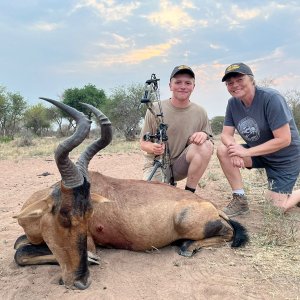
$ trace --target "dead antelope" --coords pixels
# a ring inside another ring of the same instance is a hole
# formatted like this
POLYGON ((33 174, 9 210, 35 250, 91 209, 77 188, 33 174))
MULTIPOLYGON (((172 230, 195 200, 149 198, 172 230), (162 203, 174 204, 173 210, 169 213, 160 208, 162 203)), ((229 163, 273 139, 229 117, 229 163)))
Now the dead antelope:
POLYGON ((69 158, 69 152, 80 144, 88 135, 90 128, 90 122, 83 114, 72 108, 54 100, 42 98, 57 106, 76 120, 77 126, 76 132, 69 138, 59 145, 55 153, 56 164, 61 175, 61 181, 48 188, 34 193, 25 203, 20 213, 16 216, 26 235, 18 238, 15 244, 16 253, 15 260, 19 265, 25 265, 49 263, 59 263, 62 271, 62 283, 71 288, 85 289, 90 285, 88 266, 88 261, 97 262, 95 254, 97 245, 140 251, 163 247, 175 241, 180 241, 180 255, 190 256, 202 247, 220 245, 227 241, 232 241, 231 247, 238 247, 244 245, 248 239, 246 231, 239 223, 231 220, 211 203, 190 192, 162 183, 148 182, 141 180, 129 180, 112 178, 96 172, 88 172, 88 164, 95 154, 109 144, 112 138, 111 123, 100 111, 89 105, 85 104, 95 115, 100 122, 101 130, 101 138, 92 143, 80 156, 75 165, 69 158))

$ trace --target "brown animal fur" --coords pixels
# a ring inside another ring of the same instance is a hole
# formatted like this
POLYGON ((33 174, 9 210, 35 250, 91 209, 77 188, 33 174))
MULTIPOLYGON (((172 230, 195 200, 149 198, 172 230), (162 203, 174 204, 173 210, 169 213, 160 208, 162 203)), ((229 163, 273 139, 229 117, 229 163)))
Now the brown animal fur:
MULTIPOLYGON (((17 250, 15 258, 20 265, 44 263, 57 261, 61 267, 63 283, 68 287, 84 289, 88 287, 90 282, 87 264, 88 257, 87 250, 94 252, 97 245, 140 251, 163 247, 177 240, 187 240, 181 248, 181 254, 190 256, 201 247, 221 245, 226 241, 235 240, 235 231, 229 218, 211 203, 188 191, 182 190, 166 184, 136 180, 124 180, 109 177, 96 172, 86 172, 87 164, 84 160, 80 160, 79 174, 76 170, 77 182, 75 186, 65 166, 72 163, 64 161, 65 153, 64 151, 57 160, 63 180, 52 187, 34 193, 25 203, 21 211, 17 216, 19 224, 23 227, 27 238, 18 239, 15 246, 17 250), (34 254, 38 250, 31 245, 42 245, 46 243, 50 251, 41 248, 41 252, 34 254)), ((243 231, 241 242, 237 241, 236 246, 244 244, 247 238, 243 231)), ((100 143, 99 149, 104 148, 108 142, 100 143)), ((112 133, 108 129, 101 134, 108 135, 112 133)), ((90 253, 89 258, 95 261, 95 257, 90 253)), ((93 149, 92 153, 97 152, 93 149)), ((70 166, 75 169, 74 165, 70 166)))

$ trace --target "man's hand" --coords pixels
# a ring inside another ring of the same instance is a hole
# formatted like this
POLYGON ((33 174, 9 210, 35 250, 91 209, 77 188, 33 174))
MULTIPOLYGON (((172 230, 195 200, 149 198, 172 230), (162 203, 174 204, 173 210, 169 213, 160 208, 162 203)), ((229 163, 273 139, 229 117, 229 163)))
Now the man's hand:
POLYGON ((241 158, 251 156, 248 153, 248 149, 247 149, 242 146, 238 144, 229 144, 227 148, 228 148, 228 153, 230 157, 237 156, 241 158))
POLYGON ((188 143, 190 144, 194 143, 192 144, 200 145, 204 143, 207 139, 207 134, 204 132, 196 132, 192 134, 189 138, 188 143))
POLYGON ((243 159, 243 157, 245 157, 249 156, 248 153, 247 149, 240 145, 241 144, 232 143, 227 146, 229 157, 230 155, 232 165, 235 167, 240 168, 245 168, 245 163, 243 159))
POLYGON ((155 155, 162 155, 164 152, 165 148, 165 144, 152 143, 152 153, 155 155))
POLYGON ((231 162, 234 167, 241 168, 245 168, 245 164, 243 159, 241 157, 237 156, 232 156, 231 158, 231 162))

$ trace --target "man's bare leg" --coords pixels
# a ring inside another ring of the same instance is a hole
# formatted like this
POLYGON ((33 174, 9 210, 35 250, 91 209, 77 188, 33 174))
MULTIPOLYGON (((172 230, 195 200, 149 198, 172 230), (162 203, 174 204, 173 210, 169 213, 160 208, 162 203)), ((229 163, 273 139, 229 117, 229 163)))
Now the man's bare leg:
POLYGON ((196 189, 197 185, 198 184, 200 179, 203 175, 207 167, 212 155, 213 151, 213 144, 208 139, 207 141, 200 145, 192 144, 190 145, 186 155, 186 159, 189 164, 186 186, 192 188, 192 189, 196 189))
POLYGON ((283 209, 283 211, 287 211, 295 206, 299 203, 300 203, 300 189, 298 190, 296 190, 291 194, 290 195, 277 193, 269 191, 267 196, 271 199, 273 200, 274 205, 278 207, 283 209))

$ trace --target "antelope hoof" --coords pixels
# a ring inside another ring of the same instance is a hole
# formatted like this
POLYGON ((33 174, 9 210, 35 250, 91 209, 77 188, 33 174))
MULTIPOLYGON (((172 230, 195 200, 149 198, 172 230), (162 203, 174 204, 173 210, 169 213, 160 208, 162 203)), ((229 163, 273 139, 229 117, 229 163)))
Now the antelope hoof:
POLYGON ((79 290, 83 290, 87 289, 90 285, 91 284, 91 280, 87 280, 87 282, 85 283, 79 280, 75 281, 73 285, 69 286, 65 285, 64 280, 63 280, 61 276, 59 279, 59 285, 64 285, 66 286, 66 288, 74 290, 79 289, 79 290))
POLYGON ((31 244, 28 239, 26 235, 22 235, 20 236, 19 236, 15 242, 14 247, 15 250, 17 250, 22 247, 22 246, 31 244))
POLYGON ((77 289, 82 290, 86 289, 90 286, 91 282, 91 280, 88 280, 85 284, 81 281, 75 281, 74 283, 74 287, 77 289))
POLYGON ((184 251, 180 249, 179 254, 180 255, 187 257, 191 257, 194 253, 194 251, 190 251, 184 250, 184 251))
POLYGON ((99 263, 100 258, 96 255, 89 251, 88 252, 88 261, 89 265, 100 265, 100 261, 99 263))

